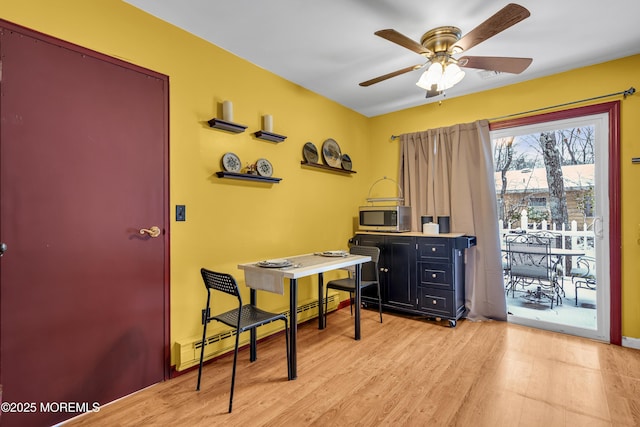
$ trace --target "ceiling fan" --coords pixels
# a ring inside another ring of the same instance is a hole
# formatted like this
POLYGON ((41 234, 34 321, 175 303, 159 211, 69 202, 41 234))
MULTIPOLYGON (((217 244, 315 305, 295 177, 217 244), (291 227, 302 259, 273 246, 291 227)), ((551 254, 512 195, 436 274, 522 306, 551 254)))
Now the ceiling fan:
POLYGON ((437 27, 424 33, 419 43, 392 29, 379 30, 374 34, 422 55, 427 59, 426 63, 408 67, 362 82, 358 85, 366 87, 403 74, 429 66, 416 84, 427 91, 426 97, 437 96, 460 81, 465 76, 460 67, 518 74, 525 70, 532 62, 532 58, 500 57, 472 56, 464 56, 457 59, 453 56, 461 53, 494 36, 530 16, 529 11, 521 5, 509 4, 462 37, 460 28, 450 26, 437 27))

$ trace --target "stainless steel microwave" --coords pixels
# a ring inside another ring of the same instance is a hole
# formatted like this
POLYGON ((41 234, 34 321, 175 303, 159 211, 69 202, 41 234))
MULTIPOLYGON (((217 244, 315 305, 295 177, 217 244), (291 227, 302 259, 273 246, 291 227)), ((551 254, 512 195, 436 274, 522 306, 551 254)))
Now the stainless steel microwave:
POLYGON ((411 210, 410 206, 361 206, 359 209, 359 229, 363 231, 398 232, 410 231, 411 227, 411 210))

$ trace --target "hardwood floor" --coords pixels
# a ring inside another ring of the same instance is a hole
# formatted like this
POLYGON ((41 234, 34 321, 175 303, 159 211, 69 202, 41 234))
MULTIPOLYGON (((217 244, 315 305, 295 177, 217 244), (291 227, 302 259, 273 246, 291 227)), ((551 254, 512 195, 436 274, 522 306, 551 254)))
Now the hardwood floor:
POLYGON ((300 325, 298 331, 298 379, 287 382, 284 336, 280 334, 258 344, 258 361, 251 365, 247 348, 239 354, 233 413, 227 414, 232 360, 232 355, 210 363, 204 367, 201 391, 195 392, 197 370, 151 387, 70 421, 68 426, 167 426, 232 425, 255 426, 376 426, 380 425, 409 426, 640 426, 640 351, 500 322, 478 322, 460 321, 454 329, 435 323, 385 312, 383 325, 379 323, 377 311, 362 310, 362 341, 353 341, 353 324, 348 307, 328 315, 328 328, 320 332, 315 321, 300 325))

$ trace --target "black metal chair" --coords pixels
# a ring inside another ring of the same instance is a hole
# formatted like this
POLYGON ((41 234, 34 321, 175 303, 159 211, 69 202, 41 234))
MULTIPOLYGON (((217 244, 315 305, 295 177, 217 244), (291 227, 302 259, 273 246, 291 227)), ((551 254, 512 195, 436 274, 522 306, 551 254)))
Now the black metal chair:
POLYGON ((529 234, 507 236, 506 242, 510 280, 506 292, 511 290, 514 297, 517 285, 521 285, 524 291, 529 285, 535 285, 535 290, 526 290, 525 298, 539 301, 543 298, 550 299, 551 309, 556 301, 559 305, 561 301, 560 295, 561 291, 558 282, 554 264, 551 254, 551 243, 549 238, 529 234))
MULTIPOLYGON (((569 267, 569 266, 565 264, 570 264, 570 260, 568 261, 562 256, 558 255, 552 259, 552 265, 553 263, 555 273, 558 279, 557 281, 560 294, 564 297, 565 296, 564 285, 563 281, 565 274, 569 267)), ((530 233, 532 235, 549 240, 551 251, 565 247, 563 244, 563 237, 560 232, 547 230, 541 230, 530 233)))
POLYGON ((505 285, 505 290, 508 290, 509 284, 510 273, 509 270, 510 266, 508 253, 504 250, 503 249, 501 256, 502 268, 503 274, 503 278, 505 285))
POLYGON ((243 305, 241 296, 235 279, 230 274, 218 273, 202 268, 201 272, 207 292, 207 301, 205 311, 206 315, 204 320, 203 335, 197 385, 196 390, 200 390, 201 377, 203 364, 207 324, 213 320, 220 322, 235 329, 236 334, 232 375, 229 405, 229 414, 232 409, 239 341, 240 334, 277 320, 282 320, 285 324, 285 331, 288 377, 291 381, 289 340, 288 339, 288 321, 285 314, 273 313, 262 310, 251 304, 243 305), (211 295, 211 290, 216 290, 236 297, 238 301, 238 308, 216 315, 210 315, 211 295))
POLYGON ((571 279, 575 289, 575 305, 578 306, 578 289, 583 289, 596 290, 595 260, 595 258, 588 256, 580 256, 576 261, 576 266, 570 271, 571 279))
MULTIPOLYGON (((381 324, 382 322, 382 311, 381 294, 378 265, 380 253, 379 247, 363 246, 351 246, 350 253, 356 255, 370 256, 372 260, 363 264, 361 268, 361 275, 360 286, 361 290, 370 286, 376 285, 378 294, 378 305, 381 324)), ((355 277, 350 277, 329 281, 326 286, 325 305, 325 324, 326 321, 328 290, 332 289, 344 291, 350 293, 350 310, 353 315, 353 296, 355 292, 355 277)))

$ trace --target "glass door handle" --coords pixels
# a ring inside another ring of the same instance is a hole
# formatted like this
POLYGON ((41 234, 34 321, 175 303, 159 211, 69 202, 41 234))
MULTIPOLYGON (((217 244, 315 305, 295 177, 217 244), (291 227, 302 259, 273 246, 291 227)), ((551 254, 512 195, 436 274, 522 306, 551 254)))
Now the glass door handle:
POLYGON ((603 224, 603 220, 601 216, 597 216, 596 218, 595 216, 593 223, 594 229, 594 233, 595 237, 602 239, 604 237, 603 224))

